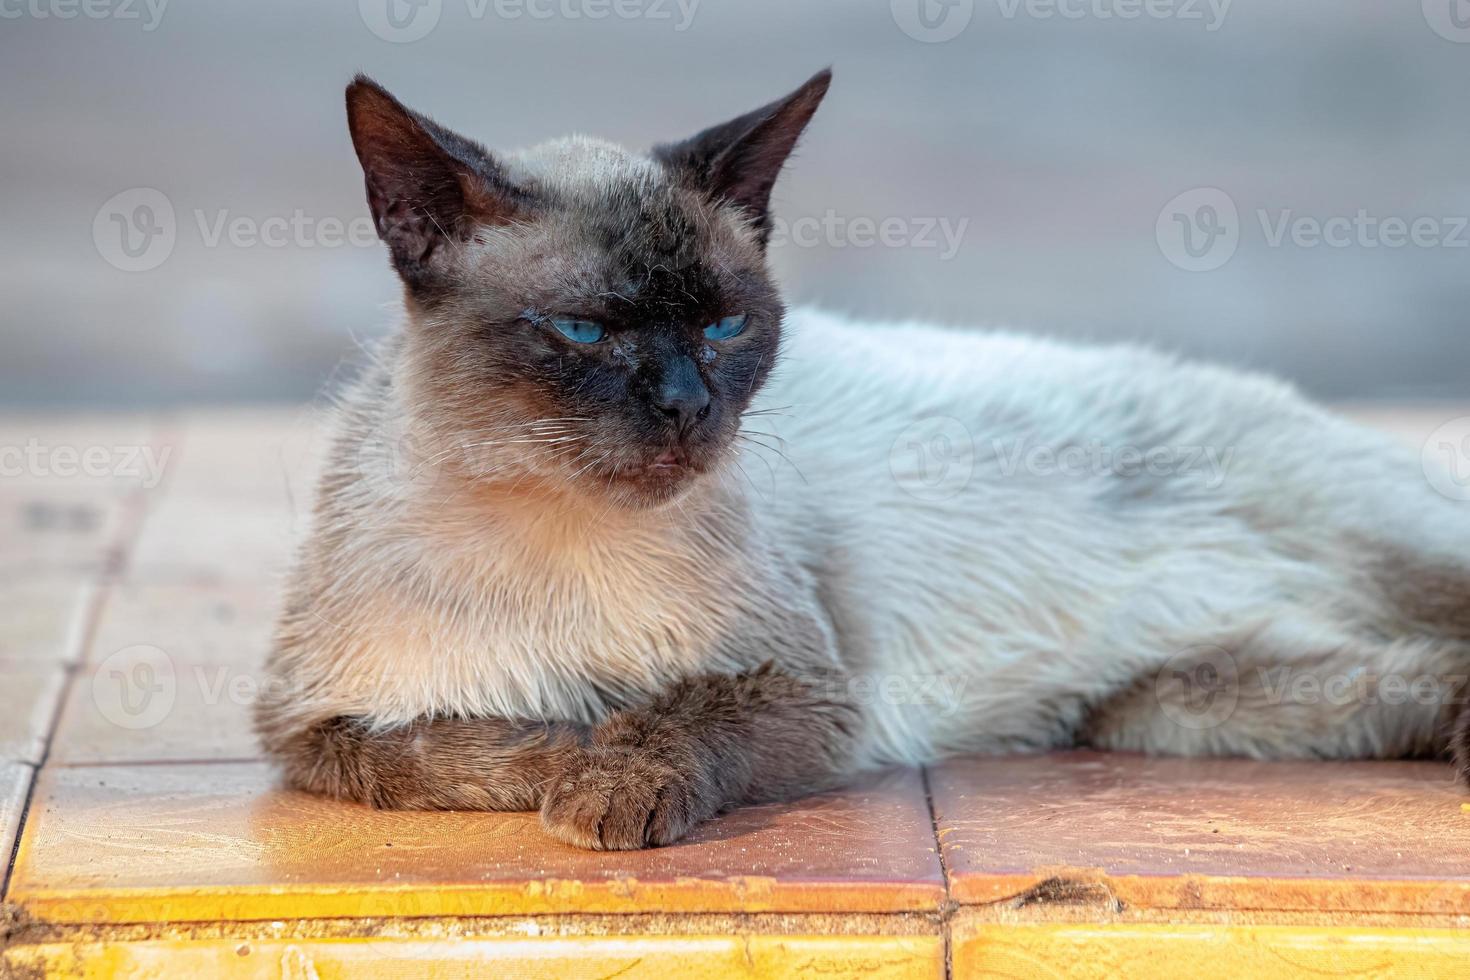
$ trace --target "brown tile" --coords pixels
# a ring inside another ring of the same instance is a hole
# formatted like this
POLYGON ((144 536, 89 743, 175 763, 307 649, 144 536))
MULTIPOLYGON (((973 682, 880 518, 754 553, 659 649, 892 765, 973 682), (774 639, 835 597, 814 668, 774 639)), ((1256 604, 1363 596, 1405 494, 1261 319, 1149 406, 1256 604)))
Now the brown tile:
POLYGON ((1119 754, 1071 753, 1038 757, 960 759, 934 768, 930 780, 952 898, 965 904, 1017 899, 1049 879, 1061 879, 1030 894, 1029 899, 1044 903, 1065 895, 1113 897, 1130 907, 1470 913, 1470 815, 1460 807, 1468 798, 1455 786, 1449 766, 1427 762, 1271 763, 1226 759, 1153 759, 1119 754))
POLYGON ((12 879, 10 899, 42 919, 57 921, 135 921, 526 914, 569 912, 891 911, 938 908, 944 896, 930 817, 917 772, 883 774, 851 789, 794 804, 742 809, 711 823, 681 845, 641 852, 597 853, 576 850, 541 833, 534 814, 381 812, 273 788, 273 774, 260 763, 50 769, 43 775, 12 879))
POLYGON ((50 757, 57 764, 253 759, 259 754, 251 727, 250 711, 263 682, 263 667, 276 617, 277 590, 262 588, 126 583, 113 587, 104 603, 87 663, 73 684, 50 757))
POLYGON ((39 764, 44 754, 46 738, 59 704, 66 673, 60 664, 31 663, 13 664, 0 663, 0 762, 21 762, 39 764))

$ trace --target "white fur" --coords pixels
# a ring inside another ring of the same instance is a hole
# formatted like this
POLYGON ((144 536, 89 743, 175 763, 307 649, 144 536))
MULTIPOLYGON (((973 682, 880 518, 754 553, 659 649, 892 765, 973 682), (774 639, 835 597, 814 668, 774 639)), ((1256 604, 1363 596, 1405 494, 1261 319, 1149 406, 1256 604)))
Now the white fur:
POLYGON ((309 621, 278 653, 277 669, 294 692, 280 710, 301 719, 348 713, 390 724, 443 714, 600 719, 611 701, 633 699, 692 671, 736 671, 772 658, 807 672, 839 665, 870 723, 860 765, 928 760, 949 751, 1039 749, 1090 737, 1097 744, 1160 751, 1367 756, 1412 750, 1430 737, 1439 708, 1265 703, 1258 695, 1257 668, 1294 665, 1317 676, 1366 671, 1444 671, 1470 664, 1464 645, 1426 635, 1391 635, 1403 620, 1364 569, 1391 553, 1464 570, 1470 551, 1470 516, 1427 486, 1413 453, 1307 404, 1284 385, 1128 348, 1085 349, 1003 334, 849 322, 811 309, 789 315, 785 356, 746 426, 757 442, 674 504, 650 513, 534 501, 490 507, 459 483, 401 492, 372 448, 394 445, 411 414, 389 366, 346 401, 340 452, 357 462, 360 482, 331 517, 340 538, 313 544, 309 621), (1204 729, 1170 722, 1167 668, 1197 648, 1221 648, 1239 669, 1238 713, 1204 729), (1119 452, 1154 452, 1154 473, 1119 475, 1119 452), (1071 448, 1064 464, 1047 465, 1047 451, 1071 448))

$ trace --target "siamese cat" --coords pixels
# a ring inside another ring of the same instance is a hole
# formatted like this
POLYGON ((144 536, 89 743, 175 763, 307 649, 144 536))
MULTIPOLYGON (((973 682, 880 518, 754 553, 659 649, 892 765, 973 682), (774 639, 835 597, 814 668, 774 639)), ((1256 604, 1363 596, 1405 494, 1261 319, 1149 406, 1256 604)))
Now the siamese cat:
POLYGON ((347 88, 347 116, 374 221, 403 285, 406 318, 341 401, 313 528, 293 571, 256 726, 290 786, 385 808, 537 809, 547 832, 582 848, 628 849, 672 843, 722 809, 835 787, 862 770, 968 752, 1031 752, 1077 746, 1172 754, 1331 759, 1454 754, 1462 778, 1470 768, 1470 716, 1460 708, 1470 661, 1470 508, 1435 493, 1415 453, 1310 404, 1281 383, 1129 348, 1087 349, 1013 335, 848 321, 816 310, 786 310, 767 264, 772 186, 830 85, 825 70, 781 100, 645 154, 580 136, 501 156, 408 108, 365 76, 347 88))

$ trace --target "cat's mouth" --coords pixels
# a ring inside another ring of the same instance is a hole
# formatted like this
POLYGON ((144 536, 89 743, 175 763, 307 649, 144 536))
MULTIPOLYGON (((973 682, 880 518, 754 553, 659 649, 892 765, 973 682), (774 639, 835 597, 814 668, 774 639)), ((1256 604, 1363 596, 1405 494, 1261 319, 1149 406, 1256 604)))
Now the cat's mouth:
POLYGON ((653 452, 639 460, 618 464, 609 475, 613 482, 645 503, 656 503, 676 496, 694 478, 706 470, 708 463, 700 454, 682 446, 672 446, 653 452))
POLYGON ((680 479, 688 474, 697 470, 694 460, 688 452, 682 448, 674 447, 662 451, 641 463, 621 467, 616 475, 621 479, 641 482, 651 480, 660 481, 672 481, 680 479))

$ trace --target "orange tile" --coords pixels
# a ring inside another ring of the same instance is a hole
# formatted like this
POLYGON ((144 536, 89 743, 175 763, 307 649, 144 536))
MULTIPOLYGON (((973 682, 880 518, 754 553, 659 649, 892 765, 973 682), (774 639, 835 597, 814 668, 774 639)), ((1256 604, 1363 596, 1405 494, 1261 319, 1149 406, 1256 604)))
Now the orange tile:
POLYGON ((885 774, 851 789, 796 803, 738 810, 713 822, 679 845, 642 852, 596 853, 576 850, 542 834, 534 814, 383 812, 273 789, 273 774, 261 763, 50 769, 43 775, 12 878, 10 898, 39 919, 62 922, 192 921, 379 916, 415 917, 576 912, 877 912, 938 908, 944 890, 921 780, 912 770, 885 774))
POLYGON ((1084 894, 1111 895, 1128 907, 1302 910, 1463 914, 1470 912, 1470 824, 1460 807, 1466 796, 1454 784, 1449 766, 1424 762, 1308 762, 1268 763, 1230 759, 1160 759, 1083 752, 1035 757, 960 759, 939 766, 929 775, 952 898, 969 904, 1014 899, 1047 879, 1082 883, 1084 894))
POLYGON ((1209 980, 1294 977, 1457 978, 1465 976, 1470 957, 1470 932, 1453 929, 1305 926, 1129 925, 975 923, 962 914, 952 926, 953 977, 957 980, 1002 977, 1075 978, 1079 980, 1111 980, 1116 977, 1209 980))
POLYGON ((44 753, 45 741, 57 709, 66 674, 61 664, 30 663, 12 664, 0 662, 0 762, 23 762, 38 764, 44 753))
POLYGON ((655 980, 741 977, 858 976, 880 980, 936 980, 944 976, 943 941, 937 936, 755 935, 683 935, 425 939, 171 940, 107 944, 76 942, 11 949, 6 961, 18 975, 106 978, 131 976, 244 977, 400 978, 410 976, 431 980, 488 976, 574 980, 615 977, 621 980, 655 980))

